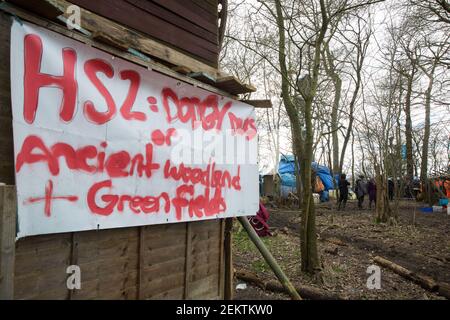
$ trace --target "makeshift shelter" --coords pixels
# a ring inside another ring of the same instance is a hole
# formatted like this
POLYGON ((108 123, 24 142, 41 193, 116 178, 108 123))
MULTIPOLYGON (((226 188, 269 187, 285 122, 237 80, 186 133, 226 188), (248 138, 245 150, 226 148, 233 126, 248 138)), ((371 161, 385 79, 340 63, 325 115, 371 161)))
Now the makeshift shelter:
MULTIPOLYGON (((295 157, 292 155, 283 155, 280 160, 279 167, 279 172, 281 179, 281 183, 282 197, 286 197, 290 192, 296 192, 295 157)), ((330 171, 327 167, 314 162, 312 164, 312 169, 316 174, 319 178, 323 185, 324 189, 321 193, 321 201, 328 201, 328 190, 334 189, 333 178, 330 171)))
POLYGON ((267 174, 263 175, 260 175, 260 194, 261 196, 270 197, 275 197, 277 194, 278 190, 277 185, 279 184, 280 178, 278 174, 274 175, 275 174, 267 174))

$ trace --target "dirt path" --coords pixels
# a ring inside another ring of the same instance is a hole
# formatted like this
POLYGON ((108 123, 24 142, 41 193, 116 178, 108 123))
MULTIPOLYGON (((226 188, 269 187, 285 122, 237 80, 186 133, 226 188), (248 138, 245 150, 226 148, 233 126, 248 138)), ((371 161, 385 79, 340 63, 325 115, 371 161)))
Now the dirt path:
MULTIPOLYGON (((343 296, 350 299, 442 299, 442 297, 429 292, 386 269, 381 269, 381 290, 371 290, 367 288, 367 267, 371 265, 373 257, 380 255, 413 271, 421 273, 443 282, 450 282, 450 217, 443 213, 421 213, 416 202, 403 200, 400 204, 398 226, 391 226, 374 223, 374 210, 358 210, 354 202, 349 203, 346 211, 340 212, 334 210, 332 202, 319 205, 317 209, 317 228, 319 239, 319 250, 323 268, 323 284, 299 271, 299 242, 298 238, 299 222, 299 212, 295 210, 270 210, 271 214, 269 224, 275 231, 275 236, 263 239, 293 282, 311 285, 343 296)), ((235 265, 237 269, 243 269, 255 272, 263 278, 274 279, 274 276, 259 254, 247 238, 245 233, 236 226, 234 244, 235 265)), ((261 290, 251 287, 245 290, 236 292, 236 299, 261 299, 288 298, 283 295, 271 295, 261 290)))

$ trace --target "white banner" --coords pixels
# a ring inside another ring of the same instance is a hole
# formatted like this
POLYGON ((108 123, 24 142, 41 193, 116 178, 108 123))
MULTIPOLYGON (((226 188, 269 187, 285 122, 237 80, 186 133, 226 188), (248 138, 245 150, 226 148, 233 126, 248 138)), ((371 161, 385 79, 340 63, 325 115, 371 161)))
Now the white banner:
POLYGON ((259 191, 257 161, 257 137, 253 107, 207 91, 147 69, 34 25, 14 22, 11 32, 11 87, 15 156, 16 181, 18 198, 18 237, 41 234, 144 225, 190 221, 255 214, 258 209, 259 191))

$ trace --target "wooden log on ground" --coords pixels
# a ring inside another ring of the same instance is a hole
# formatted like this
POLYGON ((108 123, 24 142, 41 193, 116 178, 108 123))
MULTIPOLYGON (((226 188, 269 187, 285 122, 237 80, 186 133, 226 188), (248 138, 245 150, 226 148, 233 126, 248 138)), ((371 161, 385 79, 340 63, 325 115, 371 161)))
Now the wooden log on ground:
MULTIPOLYGON (((288 294, 287 290, 278 282, 274 281, 264 281, 255 274, 251 272, 243 270, 235 271, 236 278, 246 282, 254 285, 264 290, 288 294)), ((295 288, 300 295, 305 299, 318 300, 343 300, 342 297, 336 294, 326 292, 322 290, 313 287, 301 285, 303 286, 296 285, 295 288)))
POLYGON ((377 256, 373 259, 375 263, 381 266, 389 269, 393 271, 397 274, 420 285, 423 288, 432 292, 437 291, 439 286, 435 280, 427 276, 421 275, 413 272, 393 262, 379 256, 377 256))
POLYGON ((325 238, 322 240, 336 245, 343 246, 347 246, 347 244, 341 240, 336 238, 325 238))
POLYGON ((446 283, 439 283, 439 290, 438 288, 439 295, 440 295, 450 300, 450 284, 446 283))

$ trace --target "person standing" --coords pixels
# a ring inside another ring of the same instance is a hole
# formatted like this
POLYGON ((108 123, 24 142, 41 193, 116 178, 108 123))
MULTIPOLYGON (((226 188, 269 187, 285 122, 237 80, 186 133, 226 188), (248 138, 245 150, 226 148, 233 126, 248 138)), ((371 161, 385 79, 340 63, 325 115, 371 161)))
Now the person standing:
POLYGON ((369 198, 369 207, 371 210, 372 206, 372 202, 374 202, 376 206, 376 192, 377 194, 376 184, 373 178, 371 179, 370 179, 367 185, 368 192, 369 198))
POLYGON ((388 178, 388 192, 389 200, 392 201, 394 196, 394 180, 393 182, 392 178, 388 178))
POLYGON ((365 194, 367 194, 367 184, 364 179, 364 175, 360 175, 358 179, 356 181, 356 185, 355 190, 358 200, 358 207, 359 209, 363 209, 363 205, 364 199, 365 194))
POLYGON ((349 193, 348 187, 350 184, 346 179, 346 174, 341 174, 339 182, 339 195, 338 210, 341 210, 341 206, 342 204, 342 209, 346 209, 345 208, 348 198, 348 191, 349 193))

